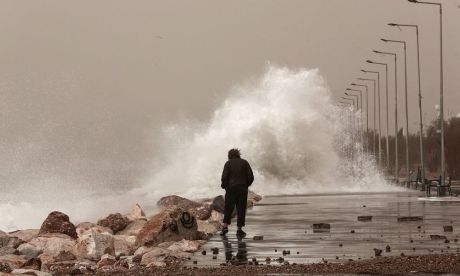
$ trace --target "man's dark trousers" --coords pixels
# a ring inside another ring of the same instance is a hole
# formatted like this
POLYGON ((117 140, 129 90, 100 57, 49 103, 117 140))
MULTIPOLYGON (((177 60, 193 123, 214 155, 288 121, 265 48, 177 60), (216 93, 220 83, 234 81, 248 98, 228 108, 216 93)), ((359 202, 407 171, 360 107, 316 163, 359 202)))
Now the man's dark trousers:
POLYGON ((226 189, 225 200, 225 207, 224 218, 223 222, 229 224, 231 223, 231 219, 235 204, 237 209, 237 227, 241 227, 245 226, 245 220, 247 204, 248 188, 240 185, 241 186, 230 187, 226 189))

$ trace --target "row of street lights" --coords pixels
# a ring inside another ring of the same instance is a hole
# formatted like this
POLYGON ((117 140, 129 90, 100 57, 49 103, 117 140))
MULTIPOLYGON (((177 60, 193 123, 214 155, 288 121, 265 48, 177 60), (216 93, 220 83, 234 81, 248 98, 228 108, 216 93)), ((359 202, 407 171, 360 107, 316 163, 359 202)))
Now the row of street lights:
MULTIPOLYGON (((381 132, 380 87, 380 71, 374 71, 361 69, 362 73, 377 74, 377 86, 375 79, 365 78, 357 78, 361 81, 373 81, 374 85, 374 111, 374 118, 373 153, 378 159, 379 166, 381 166, 382 153, 381 142, 382 133, 381 132), (378 154, 376 147, 376 111, 378 114, 378 154), (378 99, 377 108, 376 107, 376 98, 378 99)), ((442 3, 427 2, 416 0, 408 0, 409 2, 418 4, 435 5, 439 7, 440 21, 440 112, 439 116, 441 132, 441 184, 445 183, 444 136, 444 119, 443 96, 443 59, 442 26, 442 3)), ((417 48, 418 95, 419 117, 421 180, 425 180, 425 173, 423 143, 422 97, 420 66, 419 26, 415 24, 405 24, 389 23, 388 26, 405 27, 415 29, 417 48)), ((407 75, 407 43, 403 40, 381 39, 385 43, 395 43, 403 45, 404 52, 405 98, 405 154, 406 180, 409 184, 410 179, 409 146, 408 98, 407 75)), ((386 56, 393 56, 395 72, 394 77, 394 95, 395 107, 394 111, 395 117, 395 162, 394 173, 395 181, 399 183, 399 169, 398 158, 399 154, 398 145, 398 84, 397 61, 397 53, 373 50, 374 53, 386 56)), ((385 66, 386 90, 385 100, 386 106, 386 164, 387 172, 390 173, 389 152, 389 119, 388 86, 388 63, 378 62, 371 60, 367 60, 367 64, 385 66)), ((366 114, 367 118, 366 127, 366 148, 369 153, 369 117, 368 85, 364 84, 352 83, 351 85, 358 89, 347 88, 347 92, 358 92, 359 95, 350 94, 346 92, 346 96, 355 96, 358 103, 358 96, 361 98, 361 116, 362 114, 362 91, 359 87, 365 88, 366 94, 366 114)), ((361 139, 363 143, 363 131, 361 127, 361 139)), ((342 99, 352 100, 343 96, 342 99)), ((356 104, 357 109, 359 104, 356 104)))

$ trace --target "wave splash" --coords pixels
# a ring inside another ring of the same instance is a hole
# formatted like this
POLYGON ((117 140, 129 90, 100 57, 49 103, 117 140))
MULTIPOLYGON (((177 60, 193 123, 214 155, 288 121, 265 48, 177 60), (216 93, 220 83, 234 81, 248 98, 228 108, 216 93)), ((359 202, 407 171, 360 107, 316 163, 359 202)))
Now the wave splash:
POLYGON ((159 152, 157 165, 153 165, 145 185, 127 192, 115 191, 109 186, 103 193, 95 194, 90 191, 78 191, 78 199, 63 190, 50 192, 43 190, 40 195, 0 197, 0 229, 7 231, 29 228, 37 228, 51 210, 60 210, 68 214, 75 223, 87 220, 93 221, 112 212, 127 212, 132 204, 139 203, 148 211, 153 211, 158 198, 165 195, 176 194, 191 198, 201 198, 221 194, 220 176, 229 149, 235 147, 241 149, 243 155, 252 165, 256 179, 252 188, 257 192, 264 195, 325 193, 332 192, 370 192, 389 191, 397 188, 387 185, 369 156, 362 153, 353 169, 359 171, 359 178, 350 174, 350 162, 340 154, 343 145, 353 143, 349 136, 348 126, 341 111, 333 103, 329 89, 317 70, 294 70, 269 65, 263 77, 233 89, 230 94, 208 122, 183 122, 163 128, 161 142, 158 146, 159 152))
POLYGON ((285 68, 270 66, 262 77, 252 83, 234 88, 221 107, 216 110, 211 120, 206 125, 198 125, 189 123, 173 125, 166 128, 162 155, 165 166, 157 168, 143 191, 154 191, 161 185, 169 188, 169 192, 181 194, 191 197, 204 197, 221 193, 219 181, 227 151, 234 147, 241 149, 243 156, 252 164, 256 179, 253 189, 265 195, 340 192, 365 192, 388 191, 395 188, 388 186, 369 157, 363 154, 359 156, 360 175, 359 180, 347 172, 345 164, 350 163, 339 155, 339 148, 349 134, 343 113, 332 103, 331 94, 318 70, 309 70, 303 69, 295 71, 285 68))

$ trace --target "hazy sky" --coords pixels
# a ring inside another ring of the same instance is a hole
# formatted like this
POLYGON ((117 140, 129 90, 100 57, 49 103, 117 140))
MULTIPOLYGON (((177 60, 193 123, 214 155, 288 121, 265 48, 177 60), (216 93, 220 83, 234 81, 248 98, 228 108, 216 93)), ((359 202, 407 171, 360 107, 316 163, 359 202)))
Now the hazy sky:
MULTIPOLYGON (((356 77, 365 77, 359 70, 380 68, 364 63, 367 58, 390 63, 390 108, 393 107, 393 59, 371 54, 372 49, 400 52, 399 98, 403 100, 403 59, 401 46, 381 43, 379 37, 408 40, 408 70, 411 131, 417 130, 417 92, 415 62, 415 33, 385 25, 390 22, 420 25, 423 106, 426 120, 432 120, 435 114, 434 106, 439 100, 439 38, 438 11, 435 6, 415 5, 403 0, 338 0, 180 1, 86 1, 38 0, 34 1, 0 0, 0 138, 0 178, 11 183, 38 176, 63 173, 68 178, 92 178, 95 174, 103 181, 134 181, 132 176, 154 157, 151 146, 159 126, 181 119, 204 120, 222 102, 231 87, 263 73, 267 62, 293 68, 319 68, 337 98, 356 77), (122 179, 103 173, 114 169, 128 172, 122 179), (28 174, 23 172, 27 168, 35 168, 28 174)), ((443 0, 444 8, 445 116, 460 114, 460 0, 443 0)))

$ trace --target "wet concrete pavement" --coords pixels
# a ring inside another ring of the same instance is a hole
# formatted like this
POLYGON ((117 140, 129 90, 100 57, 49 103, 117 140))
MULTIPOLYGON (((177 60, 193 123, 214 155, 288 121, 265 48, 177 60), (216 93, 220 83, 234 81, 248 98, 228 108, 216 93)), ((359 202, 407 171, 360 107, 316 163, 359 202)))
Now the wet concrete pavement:
POLYGON ((266 197, 248 212, 245 230, 248 234, 244 239, 238 240, 235 234, 236 226, 232 224, 226 238, 216 235, 186 262, 186 266, 217 266, 231 259, 235 262, 250 263, 254 257, 260 263, 264 264, 267 257, 271 259, 271 264, 276 265, 280 257, 291 263, 345 262, 344 261, 374 258, 374 248, 382 250, 382 256, 415 255, 441 253, 456 253, 460 248, 460 244, 457 240, 460 227, 460 202, 435 202, 418 200, 425 195, 420 192, 407 191, 403 193, 356 194, 337 194, 266 197), (330 223, 330 232, 313 233, 313 223, 330 223), (398 216, 420 216, 423 221, 398 222, 398 216), (429 235, 439 235, 446 236, 447 240, 432 240, 429 235), (357 216, 373 216, 371 221, 358 221, 357 216), (453 226, 453 232, 444 232, 443 226, 453 226), (262 235, 264 240, 252 240, 255 235, 262 235), (213 255, 212 248, 218 248, 218 254, 213 255), (388 244, 392 252, 384 250, 388 244), (291 253, 283 255, 283 250, 291 253), (206 255, 201 254, 204 249, 206 255))

